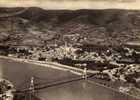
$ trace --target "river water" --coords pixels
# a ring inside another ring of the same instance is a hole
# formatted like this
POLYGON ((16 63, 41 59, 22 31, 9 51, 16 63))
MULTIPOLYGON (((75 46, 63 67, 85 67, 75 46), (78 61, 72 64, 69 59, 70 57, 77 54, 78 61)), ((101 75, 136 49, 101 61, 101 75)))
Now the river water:
MULTIPOLYGON (((0 59, 0 76, 9 80, 14 84, 16 89, 19 90, 21 90, 25 88, 28 88, 30 83, 30 79, 33 75, 35 79, 36 80, 34 80, 36 84, 50 84, 56 82, 68 80, 79 77, 69 72, 57 70, 58 69, 47 68, 31 64, 24 63, 20 62, 16 62, 11 60, 0 59)), ((61 84, 36 91, 35 95, 41 99, 42 100, 137 100, 133 98, 111 90, 97 85, 93 84, 90 83, 85 80, 78 80, 80 81, 75 81, 63 84, 61 84)))

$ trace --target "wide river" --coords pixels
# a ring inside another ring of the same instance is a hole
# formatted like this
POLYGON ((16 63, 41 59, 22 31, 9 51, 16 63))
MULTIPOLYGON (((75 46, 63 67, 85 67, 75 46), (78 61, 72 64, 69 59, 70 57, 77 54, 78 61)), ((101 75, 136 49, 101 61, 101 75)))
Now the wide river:
MULTIPOLYGON (((80 77, 68 72, 59 70, 35 65, 33 64, 29 64, 20 62, 16 62, 11 60, 0 59, 0 76, 9 80, 15 85, 16 89, 20 90, 26 88, 28 88, 30 83, 30 78, 34 76, 35 78, 35 83, 40 84, 50 84, 55 82, 69 80, 76 77, 80 77)), ((90 83, 85 80, 78 80, 80 81, 75 81, 67 83, 49 87, 44 89, 38 90, 36 94, 34 94, 42 100, 137 100, 133 98, 111 90, 97 85, 93 84, 90 83)))

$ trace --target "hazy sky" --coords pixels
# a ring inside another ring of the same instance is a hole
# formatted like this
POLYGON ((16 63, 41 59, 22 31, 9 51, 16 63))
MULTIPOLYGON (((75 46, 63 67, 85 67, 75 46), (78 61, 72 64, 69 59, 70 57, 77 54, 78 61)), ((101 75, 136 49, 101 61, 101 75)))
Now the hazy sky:
POLYGON ((5 7, 3 6, 10 7, 21 6, 24 7, 34 6, 41 7, 47 9, 103 9, 112 8, 129 9, 140 9, 140 0, 0 0, 0 7, 5 7))

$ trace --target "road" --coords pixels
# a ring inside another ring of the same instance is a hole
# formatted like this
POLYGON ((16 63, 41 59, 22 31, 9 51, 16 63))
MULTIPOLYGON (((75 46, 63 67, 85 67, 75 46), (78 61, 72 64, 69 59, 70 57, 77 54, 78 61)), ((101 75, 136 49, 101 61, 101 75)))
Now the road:
MULTIPOLYGON (((14 84, 17 90, 21 90, 29 87, 30 81, 30 79, 33 75, 35 78, 35 83, 38 84, 50 84, 55 82, 59 82, 72 79, 78 78, 79 76, 74 74, 67 71, 55 69, 47 67, 43 67, 38 65, 28 64, 24 62, 18 62, 10 60, 2 59, 0 59, 0 76, 9 80, 14 84)), ((137 100, 127 95, 125 95, 98 85, 89 83, 85 80, 78 80, 80 81, 75 81, 63 84, 47 87, 47 88, 36 91, 35 95, 41 99, 42 100, 104 100, 137 100)))

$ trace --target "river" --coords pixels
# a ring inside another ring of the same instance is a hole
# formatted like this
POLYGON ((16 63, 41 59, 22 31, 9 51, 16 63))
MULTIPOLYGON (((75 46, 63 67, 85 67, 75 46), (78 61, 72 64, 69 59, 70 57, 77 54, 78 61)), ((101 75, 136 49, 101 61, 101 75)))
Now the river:
MULTIPOLYGON (((14 85, 17 90, 21 90, 25 88, 28 88, 30 83, 30 79, 33 75, 35 79, 34 82, 37 84, 50 84, 56 82, 68 80, 79 77, 79 76, 73 74, 69 72, 59 70, 36 65, 32 64, 28 64, 23 62, 18 62, 10 60, 4 59, 0 59, 0 77, 5 78, 11 81, 14 85)), ((104 87, 99 86, 95 84, 92 84, 85 80, 78 80, 80 81, 75 81, 63 84, 61 84, 54 86, 39 90, 35 93, 36 96, 42 100, 137 100, 133 98, 111 90, 104 87)))

